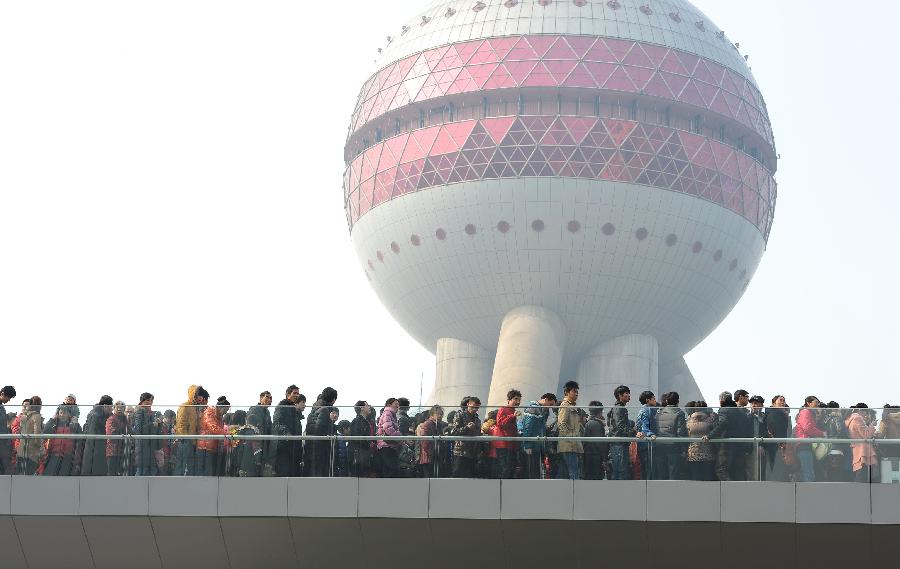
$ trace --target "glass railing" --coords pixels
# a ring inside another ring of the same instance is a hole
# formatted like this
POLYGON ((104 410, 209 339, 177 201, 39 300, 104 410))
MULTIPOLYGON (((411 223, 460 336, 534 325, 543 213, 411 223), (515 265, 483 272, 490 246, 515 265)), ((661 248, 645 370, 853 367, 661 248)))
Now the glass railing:
POLYGON ((795 438, 753 437, 733 438, 638 436, 597 437, 593 436, 470 436, 449 434, 453 428, 432 429, 432 434, 402 436, 372 435, 270 435, 246 426, 216 434, 155 434, 21 433, 0 435, 0 450, 4 474, 55 476, 106 476, 333 477, 541 479, 827 482, 900 483, 900 440, 880 438, 795 438))

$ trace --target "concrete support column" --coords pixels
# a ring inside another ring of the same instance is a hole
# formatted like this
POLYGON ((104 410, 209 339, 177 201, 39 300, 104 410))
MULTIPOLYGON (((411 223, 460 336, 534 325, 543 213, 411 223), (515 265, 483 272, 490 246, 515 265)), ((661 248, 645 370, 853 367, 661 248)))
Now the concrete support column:
POLYGON ((566 337, 566 329, 561 319, 553 312, 540 306, 522 306, 509 311, 502 322, 488 401, 490 408, 505 405, 507 392, 514 388, 522 392, 524 402, 538 398, 541 394, 553 390, 558 383, 566 337))
MULTIPOLYGON (((682 406, 689 401, 694 401, 705 400, 698 385, 686 363, 683 357, 679 359, 665 364, 661 364, 659 376, 659 389, 663 392, 669 392, 673 391, 679 393, 680 403, 682 406)), ((716 405, 716 402, 706 400, 709 405, 716 405)))
POLYGON ((614 404, 613 391, 618 385, 626 385, 630 388, 634 402, 640 392, 649 389, 659 396, 658 343, 654 337, 647 335, 628 335, 618 337, 598 345, 585 356, 579 364, 577 377, 580 387, 579 402, 586 404, 592 400, 598 400, 608 406, 614 404))
POLYGON ((482 401, 486 401, 490 385, 494 358, 494 354, 474 343, 452 338, 442 338, 437 341, 436 358, 436 379, 434 389, 429 400, 431 404, 438 404, 445 407, 445 413, 457 408, 462 398, 471 395, 479 397, 482 401))

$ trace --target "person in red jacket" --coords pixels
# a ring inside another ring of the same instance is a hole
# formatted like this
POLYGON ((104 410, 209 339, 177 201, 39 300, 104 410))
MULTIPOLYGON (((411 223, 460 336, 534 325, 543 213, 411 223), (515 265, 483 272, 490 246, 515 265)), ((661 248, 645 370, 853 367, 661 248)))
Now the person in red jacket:
MULTIPOLYGON (((817 413, 816 409, 819 405, 819 399, 814 396, 808 396, 805 400, 804 407, 798 412, 796 426, 796 438, 821 438, 825 436, 825 432, 817 425, 817 413)), ((796 453, 800 466, 800 482, 815 482, 815 458, 810 444, 798 444, 796 453)))
MULTIPOLYGON (((521 404, 522 396, 520 391, 513 389, 507 393, 507 406, 500 408, 496 416, 496 436, 507 437, 518 437, 517 418, 517 409, 521 404)), ((491 442, 496 450, 496 461, 498 478, 505 479, 512 479, 515 471, 518 447, 516 442, 500 440, 491 442)))

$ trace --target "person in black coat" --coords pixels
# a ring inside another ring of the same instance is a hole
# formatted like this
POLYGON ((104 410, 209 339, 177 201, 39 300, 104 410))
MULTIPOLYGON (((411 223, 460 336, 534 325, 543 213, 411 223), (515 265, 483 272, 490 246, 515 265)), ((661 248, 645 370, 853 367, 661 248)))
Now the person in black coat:
MULTIPOLYGON (((586 480, 599 480, 604 479, 606 475, 609 450, 609 444, 601 442, 585 442, 583 445, 585 466, 584 471, 586 480)), ((599 401, 590 401, 589 406, 589 418, 585 424, 582 436, 602 438, 606 438, 606 427, 603 417, 603 404, 599 401)))
MULTIPOLYGON (((372 473, 375 444, 375 440, 370 438, 369 440, 357 441, 350 441, 349 447, 350 457, 350 475, 354 477, 369 477, 372 473)), ((356 401, 354 408, 356 416, 350 423, 350 436, 374 437, 376 428, 372 417, 373 409, 365 400, 356 401)))
MULTIPOLYGON (((720 396, 720 409, 717 422, 708 435, 707 439, 752 438, 750 418, 746 409, 737 407, 730 392, 723 392, 720 396)), ((746 470, 747 447, 752 448, 752 443, 720 443, 717 450, 716 471, 717 476, 720 481, 745 480, 746 470)))
MULTIPOLYGON (((273 435, 273 423, 269 408, 272 402, 272 397, 270 391, 263 391, 260 395, 259 404, 250 408, 247 414, 247 425, 253 425, 259 435, 273 435)), ((274 441, 268 440, 258 441, 255 448, 259 453, 258 457, 260 462, 258 471, 260 476, 273 476, 275 471, 276 445, 274 441)))
MULTIPOLYGON (((335 404, 338 394, 336 390, 330 387, 326 387, 317 399, 307 420, 306 435, 327 436, 334 434, 334 424, 330 417, 331 407, 335 404)), ((329 475, 331 464, 331 442, 326 440, 320 441, 307 440, 304 450, 304 475, 314 477, 323 477, 329 475)))
MULTIPOLYGON (((305 408, 305 397, 300 394, 299 389, 296 385, 290 385, 286 391, 286 398, 279 403, 274 413, 273 426, 273 434, 281 436, 298 436, 302 434, 303 409, 305 408)), ((301 440, 277 440, 276 445, 275 458, 276 474, 283 477, 294 476, 301 476, 303 459, 303 445, 301 440)))
MULTIPOLYGON (((86 439, 84 442, 81 475, 86 476, 104 476, 108 473, 105 454, 105 439, 86 439)), ((113 398, 105 394, 87 415, 83 429, 84 434, 99 435, 106 435, 106 422, 112 412, 113 398)))

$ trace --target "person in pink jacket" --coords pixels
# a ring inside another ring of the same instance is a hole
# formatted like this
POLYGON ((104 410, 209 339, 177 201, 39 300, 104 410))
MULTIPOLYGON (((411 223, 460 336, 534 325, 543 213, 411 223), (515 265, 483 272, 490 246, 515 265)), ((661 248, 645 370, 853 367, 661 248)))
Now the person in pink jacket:
MULTIPOLYGON (((817 425, 817 413, 816 409, 819 405, 819 399, 814 396, 807 396, 804 405, 797 415, 796 428, 796 438, 821 438, 825 436, 825 432, 817 425)), ((815 482, 815 459, 810 444, 799 443, 797 447, 797 456, 800 463, 800 482, 815 482)))
MULTIPOLYGON (((851 407, 852 412, 845 422, 851 439, 872 439, 877 435, 876 418, 874 413, 863 402, 851 407)), ((876 460, 876 455, 874 447, 870 442, 851 443, 853 460, 852 467, 857 482, 871 482, 876 460)))
MULTIPOLYGON (((380 466, 381 478, 395 478, 399 476, 398 454, 399 442, 395 441, 387 441, 379 439, 377 443, 377 449, 376 460, 380 466)), ((389 398, 386 402, 382 414, 378 417, 376 435, 391 436, 400 436, 399 423, 397 417, 397 413, 399 409, 399 401, 395 398, 389 398)))

